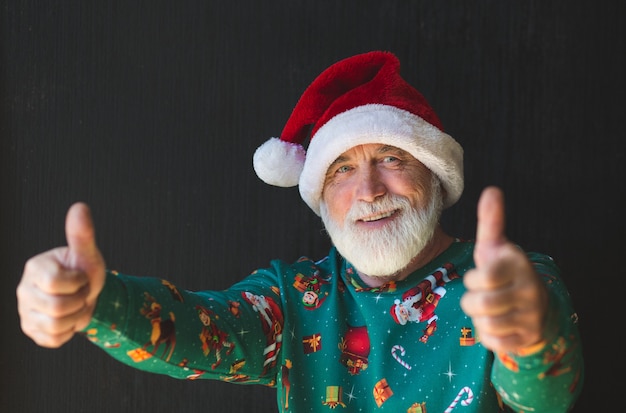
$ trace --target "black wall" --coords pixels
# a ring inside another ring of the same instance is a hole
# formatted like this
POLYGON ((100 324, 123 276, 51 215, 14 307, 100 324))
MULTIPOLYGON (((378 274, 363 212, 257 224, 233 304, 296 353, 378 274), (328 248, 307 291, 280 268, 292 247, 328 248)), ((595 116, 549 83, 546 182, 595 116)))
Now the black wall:
POLYGON ((64 214, 71 203, 80 199, 92 205, 98 240, 109 267, 131 274, 161 276, 189 289, 223 288, 276 257, 293 260, 303 254, 321 258, 329 246, 316 216, 302 202, 296 189, 270 188, 257 178, 250 163, 254 149, 270 137, 278 135, 302 91, 324 68, 342 58, 374 49, 392 50, 402 59, 404 76, 427 97, 444 123, 445 129, 465 147, 466 188, 463 199, 444 216, 445 229, 458 236, 474 237, 475 205, 481 189, 490 183, 502 186, 508 198, 508 236, 528 249, 550 253, 560 265, 578 310, 587 366, 586 386, 575 412, 599 411, 597 405, 621 406, 626 364, 621 344, 624 234, 625 156, 624 7, 621 2, 555 1, 446 1, 376 0, 196 1, 164 2, 84 1, 46 2, 0 0, 0 189, 0 272, 3 282, 0 304, 0 412, 142 412, 179 411, 276 412, 272 389, 204 381, 185 382, 140 372, 119 364, 78 336, 58 351, 38 347, 20 331, 14 293, 26 258, 64 242, 64 214))

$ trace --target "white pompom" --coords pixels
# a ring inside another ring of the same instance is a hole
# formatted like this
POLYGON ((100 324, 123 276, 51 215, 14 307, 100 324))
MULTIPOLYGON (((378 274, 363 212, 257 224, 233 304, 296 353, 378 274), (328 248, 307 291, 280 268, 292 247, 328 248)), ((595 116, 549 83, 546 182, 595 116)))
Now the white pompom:
POLYGON ((284 141, 277 138, 271 138, 258 147, 253 156, 253 163, 254 169, 258 177, 265 182, 271 185, 283 187, 290 187, 298 185, 299 180, 304 164, 306 153, 304 149, 301 145, 284 141))

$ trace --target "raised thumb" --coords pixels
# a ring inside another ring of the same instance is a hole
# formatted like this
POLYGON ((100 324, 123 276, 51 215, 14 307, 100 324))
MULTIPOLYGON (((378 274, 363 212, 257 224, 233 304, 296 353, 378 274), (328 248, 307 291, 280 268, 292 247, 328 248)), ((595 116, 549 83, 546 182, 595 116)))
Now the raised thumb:
POLYGON ((477 224, 476 243, 474 254, 475 264, 480 267, 485 264, 492 258, 497 248, 506 242, 505 229, 505 213, 504 196, 501 189, 495 186, 491 186, 484 189, 480 197, 477 210, 477 216, 478 220, 477 224))
POLYGON ((95 230, 92 219, 90 208, 85 203, 77 202, 70 207, 66 215, 65 230, 67 243, 69 248, 67 264, 69 268, 84 270, 88 271, 92 265, 101 260, 99 251, 96 245, 95 236, 95 230))

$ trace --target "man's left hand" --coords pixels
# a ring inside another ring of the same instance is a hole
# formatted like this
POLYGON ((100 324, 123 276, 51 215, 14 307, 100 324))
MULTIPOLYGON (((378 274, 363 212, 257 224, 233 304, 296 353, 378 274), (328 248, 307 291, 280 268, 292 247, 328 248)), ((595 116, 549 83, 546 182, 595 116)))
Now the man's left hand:
POLYGON ((481 343, 494 352, 520 351, 540 343, 543 339, 544 321, 548 304, 548 294, 545 286, 524 252, 506 238, 504 231, 505 225, 504 197, 502 191, 495 187, 488 187, 482 192, 478 205, 478 216, 476 242, 474 252, 475 269, 467 271, 463 278, 467 290, 461 300, 461 307, 467 315, 471 317, 481 343))

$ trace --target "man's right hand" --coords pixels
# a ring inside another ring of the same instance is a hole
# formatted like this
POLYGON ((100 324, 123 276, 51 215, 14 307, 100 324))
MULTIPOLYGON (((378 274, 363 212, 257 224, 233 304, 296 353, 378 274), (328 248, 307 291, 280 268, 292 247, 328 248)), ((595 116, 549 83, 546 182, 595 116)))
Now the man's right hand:
POLYGON ((31 258, 26 262, 21 280, 16 290, 19 315, 23 332, 41 346, 54 348, 59 347, 72 338, 74 333, 86 327, 90 321, 100 292, 105 282, 105 262, 95 242, 95 232, 89 207, 83 203, 74 203, 68 211, 65 224, 66 239, 68 246, 53 249, 31 258))

